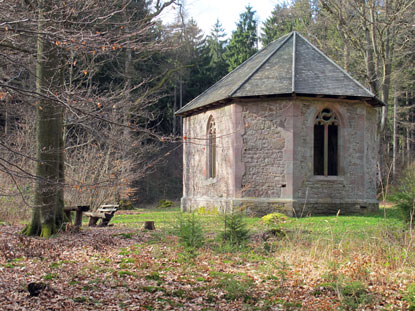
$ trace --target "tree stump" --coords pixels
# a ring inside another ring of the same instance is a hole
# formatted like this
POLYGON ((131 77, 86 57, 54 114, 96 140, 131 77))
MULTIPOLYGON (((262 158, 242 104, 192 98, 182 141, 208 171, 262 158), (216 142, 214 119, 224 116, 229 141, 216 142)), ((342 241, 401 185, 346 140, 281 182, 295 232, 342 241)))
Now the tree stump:
POLYGON ((144 229, 149 230, 155 230, 155 228, 154 221, 145 221, 144 225, 144 229))
POLYGON ((47 285, 44 283, 39 283, 33 282, 28 284, 27 288, 31 297, 35 297, 39 295, 43 290, 47 288, 47 285))

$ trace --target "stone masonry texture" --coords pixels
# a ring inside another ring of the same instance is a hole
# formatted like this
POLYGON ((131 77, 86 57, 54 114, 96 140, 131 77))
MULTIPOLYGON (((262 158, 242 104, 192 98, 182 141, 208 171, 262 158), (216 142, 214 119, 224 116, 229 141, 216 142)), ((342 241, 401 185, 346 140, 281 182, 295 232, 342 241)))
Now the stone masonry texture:
POLYGON ((247 214, 258 216, 277 211, 293 216, 303 216, 317 214, 334 214, 340 210, 340 214, 357 214, 375 210, 379 207, 376 198, 377 113, 375 109, 363 101, 354 101, 302 98, 242 101, 235 101, 228 105, 184 117, 183 121, 184 149, 184 160, 182 210, 192 211, 201 207, 221 212, 226 212, 236 209, 244 210, 247 214), (338 176, 314 176, 313 163, 314 121, 317 114, 324 108, 328 108, 335 112, 339 121, 338 154, 338 176), (217 140, 217 177, 207 179, 207 125, 209 118, 215 119, 217 140))

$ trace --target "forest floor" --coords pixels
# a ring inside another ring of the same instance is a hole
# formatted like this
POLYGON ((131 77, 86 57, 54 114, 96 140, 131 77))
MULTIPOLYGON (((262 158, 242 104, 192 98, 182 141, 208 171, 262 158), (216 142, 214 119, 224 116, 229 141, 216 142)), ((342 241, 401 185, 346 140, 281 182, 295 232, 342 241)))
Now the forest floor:
POLYGON ((415 256, 412 232, 405 231, 393 208, 375 215, 364 216, 312 217, 292 220, 281 226, 286 235, 278 237, 263 234, 266 230, 258 218, 246 218, 251 231, 249 243, 242 247, 229 247, 216 238, 216 233, 222 230, 222 217, 211 215, 198 215, 205 232, 205 245, 197 250, 189 250, 182 246, 172 227, 178 213, 177 209, 163 211, 118 212, 113 221, 114 226, 105 228, 89 228, 84 225, 80 233, 70 230, 50 239, 19 236, 22 225, 0 225, 0 310, 252 310, 408 310, 415 307, 415 256), (39 296, 31 297, 27 289, 28 284, 33 282, 46 284, 39 296), (146 220, 156 220, 156 231, 142 231, 142 223, 146 220))

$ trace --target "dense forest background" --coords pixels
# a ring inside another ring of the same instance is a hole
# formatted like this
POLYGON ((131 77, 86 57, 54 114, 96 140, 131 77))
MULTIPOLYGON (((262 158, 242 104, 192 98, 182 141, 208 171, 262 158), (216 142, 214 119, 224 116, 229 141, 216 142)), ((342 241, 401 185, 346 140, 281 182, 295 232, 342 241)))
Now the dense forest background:
POLYGON ((63 126, 62 142, 57 142, 61 155, 56 161, 64 161, 57 180, 66 204, 90 204, 95 207, 104 202, 130 201, 136 206, 157 202, 162 199, 179 199, 181 195, 181 120, 173 113, 270 42, 292 31, 298 31, 367 87, 387 105, 379 113, 379 194, 385 194, 386 186, 399 179, 401 172, 412 163, 415 144, 415 69, 415 0, 299 0, 277 4, 264 23, 258 24, 253 7, 247 6, 231 34, 225 33, 219 20, 214 23, 210 33, 203 33, 194 19, 186 14, 186 7, 178 1, 95 1, 74 1, 40 9, 41 5, 50 1, 14 1, 0 2, 0 218, 14 216, 27 217, 33 202, 36 181, 39 177, 35 171, 36 164, 43 165, 36 155, 36 115, 48 109, 46 102, 53 102, 57 108, 51 112, 63 126), (158 16, 167 6, 174 6, 177 13, 174 23, 165 24, 158 16), (44 80, 47 85, 39 83, 40 64, 45 65, 44 80), (39 47, 46 56, 45 60, 39 57, 39 47))

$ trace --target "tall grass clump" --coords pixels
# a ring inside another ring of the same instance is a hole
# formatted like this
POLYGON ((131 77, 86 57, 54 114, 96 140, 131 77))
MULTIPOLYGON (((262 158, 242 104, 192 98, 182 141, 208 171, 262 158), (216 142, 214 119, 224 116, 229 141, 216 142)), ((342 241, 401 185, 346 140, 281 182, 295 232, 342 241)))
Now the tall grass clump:
POLYGON ((415 166, 411 166, 402 177, 399 182, 399 184, 395 188, 390 198, 391 201, 396 203, 396 205, 401 211, 403 215, 405 221, 410 224, 411 227, 413 227, 413 221, 415 209, 415 166))

